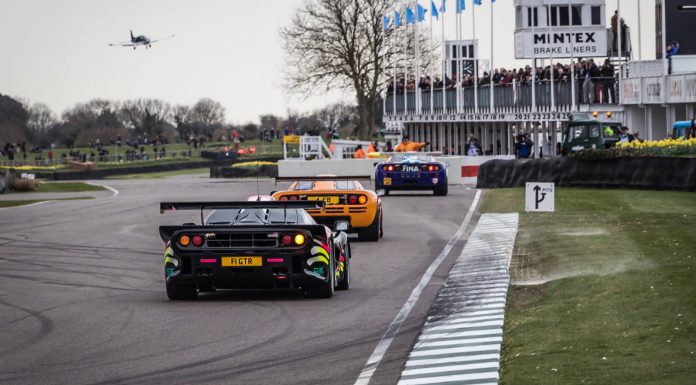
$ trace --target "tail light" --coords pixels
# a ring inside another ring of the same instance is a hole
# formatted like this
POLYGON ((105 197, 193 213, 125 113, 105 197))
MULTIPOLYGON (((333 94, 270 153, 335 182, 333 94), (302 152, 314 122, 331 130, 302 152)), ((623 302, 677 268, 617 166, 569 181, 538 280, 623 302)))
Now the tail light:
POLYGON ((284 234, 281 239, 281 243, 283 246, 287 246, 291 244, 293 239, 292 240, 292 236, 288 234, 284 234))
POLYGON ((200 235, 196 235, 192 237, 192 244, 197 247, 199 247, 203 245, 204 241, 203 237, 200 236, 200 235))
POLYGON ((286 201, 289 199, 285 196, 282 196, 278 199, 281 201, 286 201))
POLYGON ((437 171, 439 170, 439 166, 437 165, 429 165, 428 167, 428 171, 437 171))
POLYGON ((294 236, 294 241, 296 245, 300 245, 304 244, 305 240, 305 236, 302 234, 298 234, 294 236))
POLYGON ((298 200, 298 197, 294 195, 293 195, 289 197, 289 200, 294 201, 298 200))
POLYGON ((367 201, 367 197, 363 195, 359 196, 358 200, 360 204, 365 204, 367 201))
POLYGON ((358 200, 358 197, 355 195, 349 195, 348 198, 348 203, 351 204, 356 204, 358 200))
POLYGON ((189 236, 184 234, 179 237, 178 242, 180 245, 185 247, 189 245, 191 242, 191 240, 189 236))

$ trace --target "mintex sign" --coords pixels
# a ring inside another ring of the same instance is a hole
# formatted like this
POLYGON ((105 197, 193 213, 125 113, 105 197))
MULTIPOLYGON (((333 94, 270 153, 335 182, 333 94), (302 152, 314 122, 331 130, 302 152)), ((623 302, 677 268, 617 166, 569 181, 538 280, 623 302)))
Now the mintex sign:
POLYGON ((589 27, 580 27, 576 30, 566 30, 541 28, 535 32, 527 31, 519 31, 515 33, 516 44, 515 45, 515 55, 517 59, 544 58, 552 58, 587 57, 606 56, 608 51, 607 46, 607 30, 603 28, 589 27))

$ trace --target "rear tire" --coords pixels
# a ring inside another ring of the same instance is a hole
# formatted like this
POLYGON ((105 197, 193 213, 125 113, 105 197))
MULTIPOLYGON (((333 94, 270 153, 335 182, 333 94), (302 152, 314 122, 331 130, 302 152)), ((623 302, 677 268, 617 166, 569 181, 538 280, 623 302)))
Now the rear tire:
POLYGON ((336 290, 348 290, 350 283, 350 247, 351 246, 347 245, 345 256, 344 273, 343 281, 342 279, 337 285, 336 290))
POLYGON ((444 184, 440 187, 435 188, 433 193, 434 193, 435 196, 446 196, 448 193, 448 187, 447 180, 445 180, 444 184))
POLYGON ((335 288, 335 270, 333 260, 333 258, 330 258, 330 265, 328 268, 329 281, 326 286, 318 285, 315 289, 311 291, 311 295, 316 298, 330 298, 333 296, 335 288))
POLYGON ((381 208, 378 207, 375 217, 372 223, 366 228, 358 231, 358 239, 361 241, 375 242, 379 240, 381 232, 381 218, 382 220, 381 212, 381 208))
POLYGON ((196 299, 198 294, 195 282, 179 283, 175 283, 170 280, 166 282, 166 292, 169 300, 192 300, 196 299))
POLYGON ((384 189, 384 196, 388 196, 389 194, 389 189, 384 188, 383 191, 384 189))

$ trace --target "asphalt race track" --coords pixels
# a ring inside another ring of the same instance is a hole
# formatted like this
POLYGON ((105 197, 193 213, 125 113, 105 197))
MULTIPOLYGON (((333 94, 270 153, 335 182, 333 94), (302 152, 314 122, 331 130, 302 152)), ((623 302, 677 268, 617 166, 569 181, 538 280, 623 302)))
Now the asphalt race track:
MULTIPOLYGON (((181 384, 202 383, 247 384, 353 384, 385 331, 426 270, 462 224, 476 191, 452 186, 447 197, 434 197, 427 193, 391 195, 383 198, 385 237, 377 243, 353 243, 351 289, 326 300, 308 299, 296 293, 260 292, 223 292, 201 295, 197 301, 168 302, 163 281, 163 245, 157 230, 158 225, 200 221, 198 212, 160 213, 158 203, 163 200, 238 200, 256 194, 256 181, 210 180, 206 178, 177 178, 161 180, 103 181, 120 193, 99 192, 94 200, 56 201, 34 206, 0 209, 0 384, 88 384, 111 383, 181 384)), ((374 375, 371 384, 395 384, 428 310, 466 238, 465 234, 435 273, 374 375)), ((262 194, 277 189, 269 179, 259 182, 262 194)))

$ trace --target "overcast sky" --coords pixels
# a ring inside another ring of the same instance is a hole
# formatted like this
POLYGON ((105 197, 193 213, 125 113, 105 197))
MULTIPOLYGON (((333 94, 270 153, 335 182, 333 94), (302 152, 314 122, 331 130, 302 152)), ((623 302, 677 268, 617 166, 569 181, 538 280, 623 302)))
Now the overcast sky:
MULTIPOLYGON (((192 104, 201 97, 209 97, 221 102, 227 111, 227 121, 235 123, 254 121, 263 113, 286 114, 288 108, 301 111, 312 110, 334 100, 353 100, 350 95, 320 93, 306 100, 286 95, 282 86, 283 51, 278 29, 288 23, 293 12, 305 0, 0 0, 0 93, 46 103, 58 113, 75 104, 97 97, 115 100, 143 98, 159 98, 174 104, 192 104), (145 34, 152 38, 176 34, 174 38, 154 44, 152 49, 109 47, 108 43, 128 41, 130 28, 136 34, 145 34)), ((514 14, 513 0, 497 0, 495 14, 495 67, 515 64, 513 44, 514 14)), ((654 0, 640 0, 644 59, 654 59, 654 0)), ((476 8, 477 32, 482 57, 490 55, 490 5, 485 5, 476 8)), ((637 45, 637 12, 639 0, 622 0, 622 15, 633 29, 633 45, 637 45)), ((447 36, 454 37, 454 0, 448 0, 447 36)), ((464 14, 465 38, 472 37, 472 14, 464 14)), ((607 0, 607 21, 618 0, 607 0)), ((440 26, 436 24, 435 40, 440 38, 440 26)), ((466 0, 469 13, 471 0, 466 0)), ((429 1, 419 0, 425 6, 429 1)))

